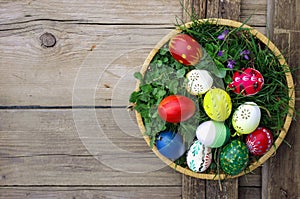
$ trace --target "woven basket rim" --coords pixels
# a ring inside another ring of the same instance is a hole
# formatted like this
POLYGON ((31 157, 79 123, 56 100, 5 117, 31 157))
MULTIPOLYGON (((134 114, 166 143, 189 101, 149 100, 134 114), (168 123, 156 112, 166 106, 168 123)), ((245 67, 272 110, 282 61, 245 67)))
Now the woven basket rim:
MULTIPOLYGON (((242 172, 236 175, 232 176, 224 174, 212 174, 200 173, 194 172, 187 168, 184 168, 179 165, 177 165, 172 161, 159 153, 159 152, 155 146, 152 147, 152 151, 164 162, 172 168, 181 173, 189 176, 201 179, 216 180, 221 180, 227 178, 235 178, 246 174, 252 171, 263 164, 266 161, 274 154, 276 149, 280 146, 285 137, 286 136, 292 121, 294 112, 295 100, 294 84, 291 72, 286 72, 285 74, 289 91, 290 100, 289 103, 289 111, 287 115, 283 126, 277 138, 274 142, 275 147, 271 147, 271 149, 257 160, 251 164, 242 172)), ((245 28, 249 28, 252 35, 254 35, 269 48, 278 59, 279 63, 283 66, 288 66, 284 57, 276 46, 264 35, 254 28, 248 25, 244 24, 240 22, 227 19, 215 18, 209 18, 207 19, 200 19, 199 22, 208 22, 212 24, 219 25, 234 27, 235 28, 243 26, 245 28)), ((147 69, 153 58, 160 48, 170 40, 169 39, 182 31, 178 28, 173 30, 159 41, 151 51, 148 56, 145 60, 143 65, 140 71, 143 75, 146 73, 147 69)), ((141 115, 135 110, 137 122, 140 130, 147 144, 150 146, 150 138, 145 135, 145 127, 141 115)), ((189 22, 182 25, 187 28, 191 26, 193 22, 189 22)), ((137 81, 136 88, 135 90, 138 91, 140 83, 141 82, 137 81)))

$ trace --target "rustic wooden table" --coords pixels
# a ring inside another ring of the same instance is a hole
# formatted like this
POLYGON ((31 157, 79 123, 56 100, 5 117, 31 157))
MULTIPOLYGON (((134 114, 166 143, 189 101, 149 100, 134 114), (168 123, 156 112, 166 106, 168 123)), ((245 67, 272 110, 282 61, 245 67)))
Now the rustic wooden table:
MULTIPOLYGON (((299 125, 294 121, 286 139, 291 144, 291 148, 285 143, 278 149, 277 154, 253 174, 233 180, 226 180, 222 184, 224 190, 220 192, 218 182, 199 180, 184 176, 163 165, 150 151, 139 132, 132 113, 126 111, 129 93, 135 88, 135 81, 132 74, 139 69, 150 50, 158 41, 174 27, 176 17, 188 22, 189 18, 183 9, 179 0, 153 0, 149 1, 117 0, 72 0, 66 1, 26 0, 22 1, 10 0, 0 0, 0 182, 0 198, 149 198, 275 198, 300 198, 300 146, 299 125)), ((292 69, 300 66, 300 45, 300 0, 281 1, 263 0, 182 0, 184 7, 189 11, 193 8, 203 18, 216 17, 233 19, 242 21, 253 15, 248 23, 270 37, 284 53, 292 69)), ((294 73, 296 85, 296 103, 298 107, 299 95, 298 79, 300 75, 299 70, 294 73)))

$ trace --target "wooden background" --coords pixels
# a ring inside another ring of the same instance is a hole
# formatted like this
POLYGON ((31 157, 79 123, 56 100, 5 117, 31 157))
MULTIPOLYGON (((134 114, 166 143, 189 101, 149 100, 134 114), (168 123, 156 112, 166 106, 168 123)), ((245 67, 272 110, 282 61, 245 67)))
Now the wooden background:
MULTIPOLYGON (((219 190, 218 182, 194 179, 175 172, 170 167, 163 167, 144 142, 134 121, 133 114, 126 111, 128 96, 135 86, 135 81, 132 77, 133 72, 138 71, 148 53, 159 40, 173 28, 177 18, 186 21, 190 20, 179 0, 153 0, 149 1, 119 0, 71 0, 67 1, 25 0, 0 0, 0 163, 0 198, 71 198, 231 198, 300 198, 300 146, 299 125, 294 121, 286 139, 291 146, 284 144, 277 150, 277 154, 253 174, 238 179, 222 181, 223 192, 219 190), (100 155, 95 153, 100 145, 104 151, 100 155), (148 172, 133 173, 132 168, 148 172)), ((263 0, 185 0, 181 2, 189 12, 192 8, 203 18, 216 17, 233 19, 242 21, 253 15, 248 23, 270 37, 285 55, 290 66, 294 69, 300 66, 300 42, 300 0, 283 1, 263 0)), ((300 76, 299 70, 294 73, 296 88, 296 106, 299 107, 299 94, 298 80, 300 76)))

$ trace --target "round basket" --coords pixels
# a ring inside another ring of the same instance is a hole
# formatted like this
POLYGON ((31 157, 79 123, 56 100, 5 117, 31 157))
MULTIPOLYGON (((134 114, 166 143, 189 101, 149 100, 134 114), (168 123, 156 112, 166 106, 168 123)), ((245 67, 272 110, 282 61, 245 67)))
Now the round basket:
MULTIPOLYGON (((246 174, 252 171, 263 164, 267 160, 273 155, 275 151, 280 145, 284 139, 286 135, 291 124, 294 111, 295 100, 294 85, 292 75, 290 72, 286 72, 285 74, 289 91, 290 100, 289 101, 289 112, 286 116, 284 124, 277 139, 274 142, 275 147, 271 147, 271 149, 266 153, 254 162, 249 165, 247 169, 237 175, 231 176, 225 174, 221 174, 217 175, 214 173, 200 173, 194 172, 189 169, 176 164, 174 162, 160 154, 155 146, 152 147, 153 152, 164 162, 172 168, 181 173, 190 176, 197 178, 203 179, 216 180, 228 178, 235 178, 246 174)), ((200 23, 208 21, 213 24, 227 26, 235 28, 243 26, 250 29, 250 33, 253 35, 268 47, 278 59, 280 65, 286 65, 286 61, 276 46, 265 36, 261 33, 255 29, 245 24, 239 22, 226 19, 203 19, 199 20, 200 23)), ((155 55, 170 39, 177 34, 182 31, 179 29, 175 29, 168 34, 160 41, 156 45, 152 50, 146 59, 141 69, 141 74, 145 74, 151 62, 155 55)), ((136 117, 140 130, 143 135, 146 142, 150 147, 150 138, 147 136, 145 136, 145 127, 140 113, 136 111, 136 117)), ((184 27, 189 28, 193 22, 191 22, 184 24, 184 27)), ((138 91, 140 84, 138 80, 136 87, 136 91, 138 91)))

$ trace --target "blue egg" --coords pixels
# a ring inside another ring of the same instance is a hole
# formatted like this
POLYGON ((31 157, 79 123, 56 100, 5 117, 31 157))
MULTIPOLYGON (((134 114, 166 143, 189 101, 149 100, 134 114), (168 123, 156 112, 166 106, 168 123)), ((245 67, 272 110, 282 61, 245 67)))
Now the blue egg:
POLYGON ((182 135, 178 133, 175 133, 171 131, 164 131, 159 134, 156 141, 156 146, 159 152, 164 156, 172 160, 175 160, 182 156, 186 151, 186 145, 184 144, 182 135))

